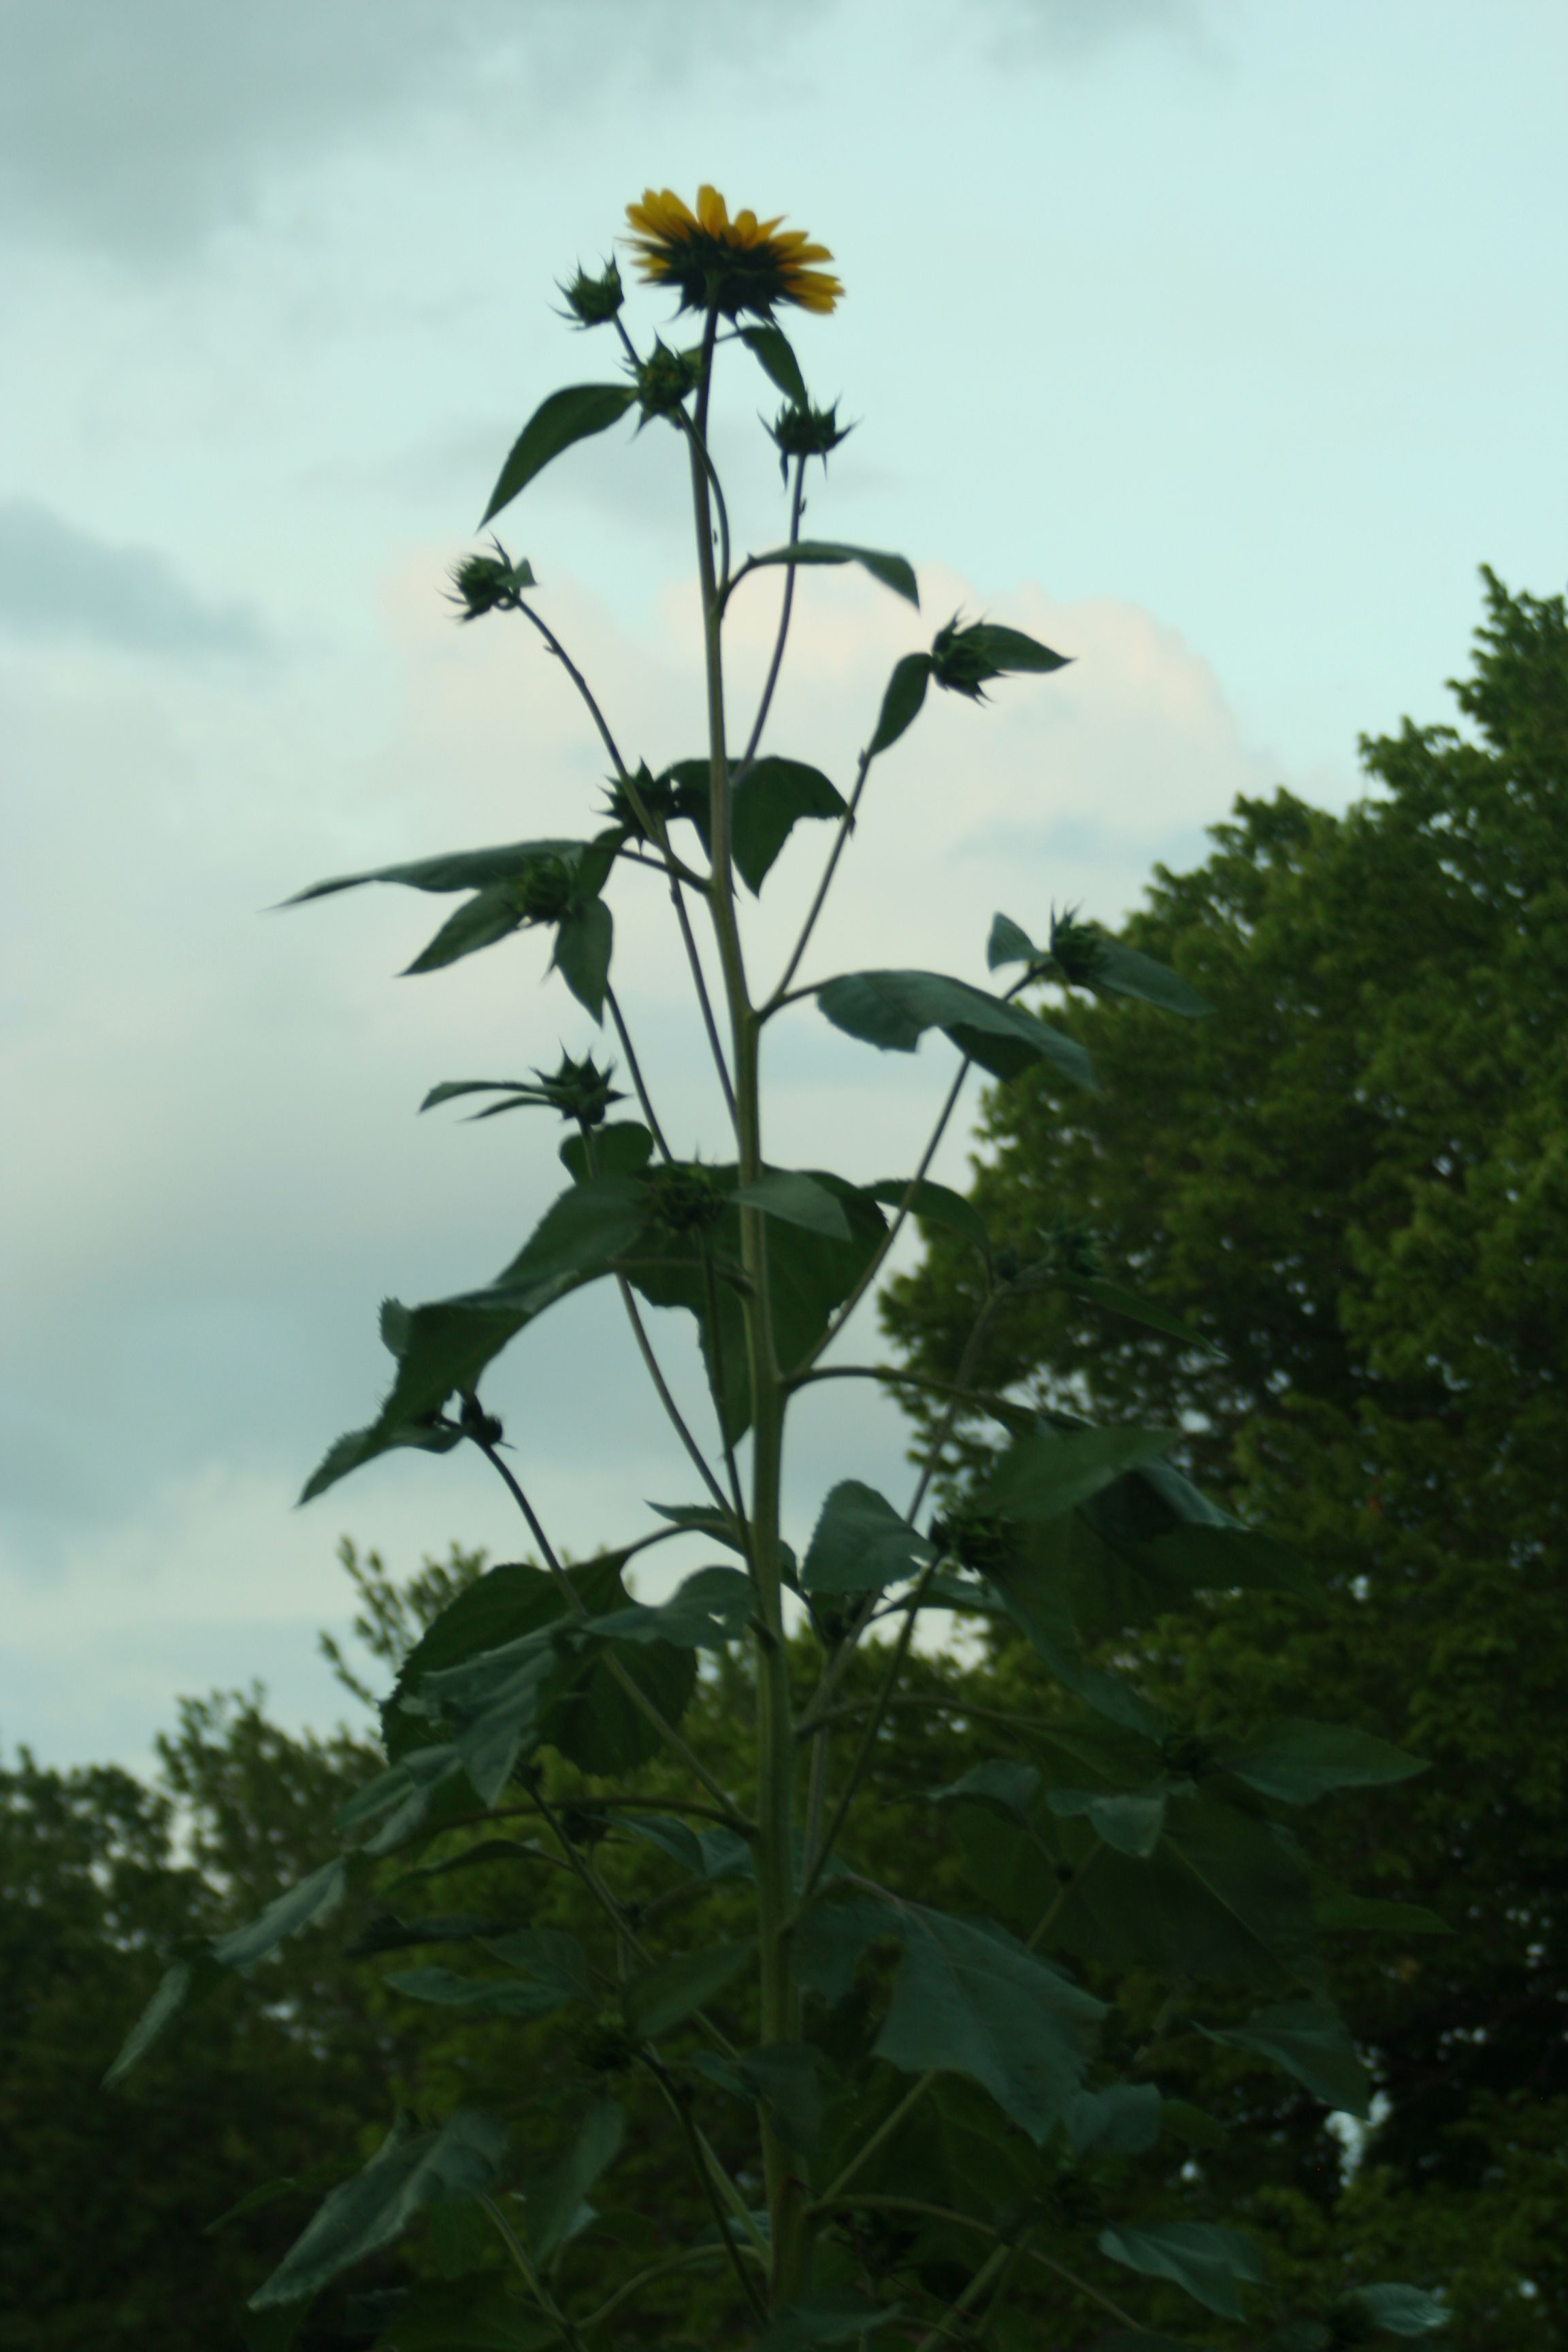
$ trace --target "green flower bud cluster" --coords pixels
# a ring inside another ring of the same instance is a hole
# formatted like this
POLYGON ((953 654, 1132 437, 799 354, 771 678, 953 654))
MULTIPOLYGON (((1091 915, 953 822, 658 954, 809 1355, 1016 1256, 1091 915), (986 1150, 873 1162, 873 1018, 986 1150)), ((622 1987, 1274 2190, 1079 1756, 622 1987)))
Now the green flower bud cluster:
POLYGON ((710 1231, 721 1216, 725 1197, 712 1171, 688 1162, 661 1169, 651 1181, 654 1221, 672 1235, 684 1236, 710 1231))
POLYGON ((574 877, 565 862, 558 856, 549 856, 535 859, 510 887, 511 898, 522 921, 542 923, 558 921, 567 912, 574 893, 574 877))
POLYGON ((1070 985, 1092 986, 1103 954, 1103 937, 1096 926, 1078 923, 1073 908, 1058 919, 1053 916, 1049 939, 1050 952, 1062 976, 1070 985))
POLYGON ((781 454, 781 473, 786 477, 791 458, 806 459, 816 456, 826 463, 828 454, 846 438, 854 426, 838 426, 836 403, 825 411, 809 403, 791 402, 782 408, 769 430, 781 454))
POLYGON ((984 685, 1005 674, 1005 666, 994 658, 994 650, 988 641, 992 633, 984 623, 961 627, 961 615, 957 615, 936 635, 931 653, 931 674, 940 686, 977 701, 984 700, 984 685))
POLYGON ((579 267, 571 283, 559 286, 575 324, 584 329, 613 322, 621 309, 624 298, 622 282, 616 264, 612 257, 598 277, 591 277, 579 267))
POLYGON ((451 577, 457 593, 447 600, 461 605, 460 622, 469 622, 494 610, 517 610, 522 593, 537 584, 531 566, 525 559, 514 564, 497 539, 493 555, 473 554, 452 568, 451 577))
POLYGON ((610 1106, 626 1097, 610 1085, 611 1069, 600 1071, 590 1054, 578 1062, 563 1050, 560 1066, 552 1075, 535 1071, 540 1099, 586 1128, 601 1125, 610 1106))
POLYGON ((644 420, 653 417, 676 415, 700 382, 702 364, 700 350, 693 349, 678 352, 656 339, 653 352, 647 361, 637 362, 635 369, 639 404, 644 420))

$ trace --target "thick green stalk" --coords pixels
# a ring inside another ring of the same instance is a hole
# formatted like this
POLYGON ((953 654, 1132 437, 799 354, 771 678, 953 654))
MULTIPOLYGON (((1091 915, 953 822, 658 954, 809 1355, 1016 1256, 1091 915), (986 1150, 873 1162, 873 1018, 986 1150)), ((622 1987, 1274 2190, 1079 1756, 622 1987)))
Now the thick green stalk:
MULTIPOLYGON (((754 1591, 756 1664, 757 1827, 754 1853, 760 1960, 761 2039, 764 2043, 796 2039, 800 2020, 786 1938, 794 1906, 793 1836, 795 1741, 784 1639, 779 1526, 784 1396, 771 1326, 765 1218, 748 1208, 741 1213, 752 1448, 751 1564, 754 1591)), ((754 1181, 763 1170, 760 1073, 761 1027, 749 1000, 735 906, 721 641, 722 590, 715 571, 706 427, 717 317, 710 312, 704 338, 704 364, 689 434, 692 486, 703 616, 710 761, 710 903, 731 1025, 739 1170, 742 1183, 754 1181)), ((802 2284, 807 2247, 805 2191, 786 2147, 764 2112, 761 2123, 772 2232, 773 2300, 787 2301, 802 2284)))

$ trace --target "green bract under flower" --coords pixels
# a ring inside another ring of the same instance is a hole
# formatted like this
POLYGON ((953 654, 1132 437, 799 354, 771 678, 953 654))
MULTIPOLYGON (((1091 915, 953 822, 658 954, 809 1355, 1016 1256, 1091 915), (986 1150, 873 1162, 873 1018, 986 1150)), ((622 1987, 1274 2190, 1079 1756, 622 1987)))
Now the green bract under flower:
POLYGON ((770 430, 781 456, 781 471, 787 475, 790 458, 821 457, 826 465, 827 455, 846 438, 852 426, 838 426, 836 403, 825 411, 808 403, 789 403, 780 412, 770 430))
POLYGON ((612 257, 598 277, 590 276, 579 268, 572 281, 560 289, 577 324, 585 329, 613 321, 622 307, 625 294, 617 265, 612 257))

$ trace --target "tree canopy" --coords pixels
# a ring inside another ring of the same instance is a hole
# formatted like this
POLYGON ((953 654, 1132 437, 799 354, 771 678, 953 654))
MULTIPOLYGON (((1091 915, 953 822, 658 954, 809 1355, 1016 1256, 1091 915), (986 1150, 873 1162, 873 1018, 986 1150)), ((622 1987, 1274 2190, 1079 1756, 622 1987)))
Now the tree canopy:
MULTIPOLYGON (((1463 720, 1362 741, 1370 795, 1338 817, 1288 794, 1240 802, 1194 872, 1157 876, 1122 941, 1170 966, 1210 1003, 1212 1017, 1178 1025, 1137 1004, 1083 995, 1051 1017, 1093 1052, 1103 1091, 1068 1094, 1045 1066, 988 1097, 972 1200, 1025 1277, 992 1323, 972 1380, 1057 1407, 1179 1426, 1184 1462, 1249 1523, 1300 1546, 1327 1597, 1315 1621, 1258 1593, 1222 1597, 1141 1637, 1144 1663, 1212 1725, 1267 1709, 1331 1712, 1431 1759, 1428 1774, 1327 1819, 1324 1858, 1364 1891, 1431 1907, 1451 1936, 1338 1947, 1332 1981, 1382 2094, 1359 2169, 1338 2203, 1389 2259, 1417 2269, 1422 2248, 1450 2273, 1459 2319, 1455 2349, 1559 2344, 1568 2311, 1559 2216, 1568 2202, 1568 624, 1563 600, 1512 593, 1489 571, 1472 674, 1452 686, 1463 720), (1095 1276, 1141 1291, 1210 1344, 1191 1347, 1109 1312, 1091 1295, 1095 1276)), ((913 1369, 950 1380, 984 1288, 980 1262, 953 1232, 928 1228, 925 1260, 887 1299, 885 1319, 913 1369)), ((1275 2131, 1300 2192, 1330 2199, 1335 2168, 1310 2111, 1278 2101, 1275 2131)))

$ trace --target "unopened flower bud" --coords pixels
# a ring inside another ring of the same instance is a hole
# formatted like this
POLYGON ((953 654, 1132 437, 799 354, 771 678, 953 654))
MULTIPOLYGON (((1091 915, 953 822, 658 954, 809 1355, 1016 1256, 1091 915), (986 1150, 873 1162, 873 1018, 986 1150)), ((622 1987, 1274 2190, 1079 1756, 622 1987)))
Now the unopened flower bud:
POLYGON ((657 416, 674 416, 701 381, 702 362, 700 350, 673 351, 658 339, 647 361, 637 363, 636 372, 638 397, 644 420, 657 416))
POLYGON ((464 607, 458 618, 466 623, 494 610, 515 610, 522 593, 536 584, 531 566, 525 559, 514 564, 498 540, 492 554, 471 554, 453 568, 451 575, 457 593, 448 600, 464 607))
POLYGON ((577 324, 584 329, 612 322, 620 310, 624 298, 621 279, 616 263, 612 258, 598 277, 590 276, 579 268, 572 282, 559 287, 577 324))
POLYGON ((781 454, 781 472, 787 476, 790 458, 821 457, 825 464, 828 454, 845 439, 853 427, 837 425, 837 402, 827 410, 817 409, 812 403, 791 403, 783 407, 769 430, 781 454))

